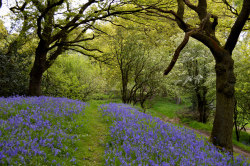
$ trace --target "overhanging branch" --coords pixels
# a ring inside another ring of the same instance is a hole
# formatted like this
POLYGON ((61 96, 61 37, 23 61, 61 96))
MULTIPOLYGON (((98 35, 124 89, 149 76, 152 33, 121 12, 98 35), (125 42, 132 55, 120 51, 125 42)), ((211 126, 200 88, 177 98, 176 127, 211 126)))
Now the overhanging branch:
MULTIPOLYGON (((81 25, 85 24, 89 24, 90 22, 94 22, 98 20, 103 20, 111 16, 124 15, 131 14, 143 11, 145 9, 131 9, 133 10, 120 11, 116 11, 105 14, 107 15, 102 15, 94 17, 90 17, 80 21, 80 16, 81 15, 77 16, 65 26, 62 29, 62 30, 53 36, 51 41, 54 42, 63 34, 67 33, 75 29, 81 25)), ((92 0, 91 2, 93 3, 97 1, 92 0)), ((90 3, 88 3, 88 6, 92 4, 90 3)), ((87 6, 85 3, 85 7, 84 10, 87 6)))
POLYGON ((67 43, 66 46, 75 47, 80 47, 80 48, 85 50, 88 51, 96 51, 102 53, 103 53, 101 50, 97 49, 93 49, 87 48, 82 45, 76 44, 71 44, 67 43))
MULTIPOLYGON (((152 10, 147 10, 147 12, 155 14, 153 15, 149 15, 152 16, 158 16, 169 19, 169 20, 176 21, 175 18, 169 17, 171 16, 164 15, 158 12, 156 12, 152 10)), ((148 14, 147 13, 147 15, 148 15, 148 14)))
POLYGON ((120 24, 118 24, 112 21, 113 20, 103 19, 103 21, 109 22, 113 25, 121 27, 125 29, 128 29, 126 27, 120 24))
POLYGON ((37 21, 37 29, 38 27, 37 31, 38 37, 41 39, 43 39, 42 32, 41 33, 42 29, 42 20, 49 11, 53 8, 60 5, 65 1, 63 0, 61 0, 47 7, 41 14, 38 18, 37 21))
POLYGON ((227 40, 224 48, 230 52, 231 54, 235 47, 238 40, 240 34, 245 24, 248 19, 250 12, 250 0, 244 0, 243 2, 242 9, 233 26, 230 33, 228 38, 227 40))
POLYGON ((229 4, 227 0, 222 0, 227 7, 229 11, 233 14, 237 16, 239 16, 239 14, 235 8, 231 5, 229 4))
POLYGON ((186 5, 190 8, 195 11, 197 11, 197 9, 198 7, 194 5, 188 0, 183 0, 186 5))
POLYGON ((197 29, 194 29, 190 31, 185 33, 184 39, 183 40, 180 45, 179 45, 175 51, 174 55, 169 65, 165 71, 164 70, 164 75, 166 75, 171 71, 175 64, 180 54, 180 53, 186 45, 188 42, 191 35, 197 31, 197 29))
POLYGON ((97 61, 102 62, 106 64, 107 64, 107 61, 111 59, 110 58, 102 59, 104 57, 99 57, 95 55, 90 54, 77 49, 71 48, 67 48, 67 50, 71 50, 77 52, 81 54, 92 58, 96 60, 97 61))
MULTIPOLYGON (((152 7, 152 9, 154 9, 160 12, 173 15, 175 19, 174 20, 178 23, 179 26, 185 33, 188 29, 189 25, 185 23, 180 15, 178 15, 178 13, 173 12, 175 11, 169 10, 165 10, 161 8, 152 7)), ((165 18, 172 20, 174 19, 170 17, 168 17, 170 16, 165 16, 165 18)), ((162 16, 164 16, 163 14, 162 16)))

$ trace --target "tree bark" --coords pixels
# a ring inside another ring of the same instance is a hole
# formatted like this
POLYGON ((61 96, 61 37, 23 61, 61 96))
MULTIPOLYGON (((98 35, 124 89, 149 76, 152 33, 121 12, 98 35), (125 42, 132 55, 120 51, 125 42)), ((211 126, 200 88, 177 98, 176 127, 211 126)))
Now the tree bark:
POLYGON ((207 91, 206 87, 201 87, 201 93, 200 91, 198 95, 197 93, 198 105, 198 109, 200 117, 199 116, 199 121, 203 123, 206 123, 207 121, 208 116, 206 115, 208 114, 207 111, 207 102, 206 97, 207 91))
POLYGON ((203 121, 201 122, 206 123, 208 119, 208 111, 209 111, 207 107, 207 97, 206 99, 207 92, 207 88, 205 86, 201 89, 203 89, 203 112, 204 110, 203 117, 203 121))
POLYGON ((202 122, 203 124, 203 118, 204 112, 203 107, 203 103, 201 95, 198 93, 197 95, 196 93, 197 100, 197 104, 198 104, 197 108, 199 113, 199 122, 202 122))
POLYGON ((32 96, 40 96, 41 94, 41 87, 42 73, 34 70, 32 70, 30 74, 29 89, 29 95, 32 96))
POLYGON ((39 96, 42 94, 41 90, 41 86, 42 76, 43 74, 46 70, 47 69, 45 63, 46 65, 46 56, 48 52, 47 50, 48 46, 45 41, 41 40, 40 41, 36 50, 36 52, 35 61, 30 73, 29 90, 29 92, 28 92, 30 96, 39 96))
POLYGON ((232 141, 233 124, 234 100, 234 87, 236 80, 234 75, 233 68, 234 62, 231 56, 230 52, 229 52, 225 50, 215 54, 221 54, 219 55, 215 55, 215 57, 221 57, 216 59, 216 64, 215 68, 216 72, 216 112, 212 131, 211 135, 211 139, 212 143, 220 148, 221 147, 225 148, 227 150, 232 153, 233 152, 232 141))
POLYGON ((127 88, 128 84, 128 79, 127 72, 125 75, 122 71, 122 87, 121 91, 122 95, 122 102, 125 103, 129 103, 128 94, 128 86, 127 88))
POLYGON ((240 137, 240 130, 238 130, 238 123, 237 125, 238 121, 238 114, 237 105, 237 101, 235 98, 234 112, 234 123, 236 138, 239 143, 240 137))

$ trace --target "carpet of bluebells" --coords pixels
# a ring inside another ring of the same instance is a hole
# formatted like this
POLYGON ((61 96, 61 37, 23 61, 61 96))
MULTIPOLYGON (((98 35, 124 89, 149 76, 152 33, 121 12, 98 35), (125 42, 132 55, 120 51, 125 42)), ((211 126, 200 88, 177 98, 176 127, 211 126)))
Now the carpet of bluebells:
POLYGON ((234 158, 228 154, 219 152, 216 147, 203 138, 197 137, 195 133, 185 128, 175 126, 171 124, 162 122, 160 119, 156 118, 138 111, 135 109, 123 104, 117 104, 111 103, 109 104, 103 105, 99 108, 106 120, 110 122, 110 139, 105 154, 106 165, 139 166, 204 166, 241 166, 241 165, 245 166, 249 165, 246 160, 240 157, 234 158))
MULTIPOLYGON (((16 96, 7 98, 0 97, 0 165, 68 165, 66 163, 75 164, 74 152, 78 150, 74 145, 77 139, 76 130, 83 126, 74 124, 77 115, 84 115, 85 103, 78 101, 64 98, 42 97, 26 97, 16 96), (75 151, 71 148, 76 148, 75 151)), ((84 125, 84 122, 80 123, 84 125)))

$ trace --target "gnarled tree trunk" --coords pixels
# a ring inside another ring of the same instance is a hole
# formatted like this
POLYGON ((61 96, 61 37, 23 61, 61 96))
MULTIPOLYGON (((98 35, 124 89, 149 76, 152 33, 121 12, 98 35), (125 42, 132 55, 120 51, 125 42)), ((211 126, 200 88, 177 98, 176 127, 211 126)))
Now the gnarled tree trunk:
MULTIPOLYGON (((175 64, 178 58, 181 51, 187 44, 190 36, 196 39, 201 42, 208 47, 211 51, 216 61, 216 67, 215 65, 216 75, 216 112, 215 117, 214 124, 211 135, 211 140, 214 145, 222 147, 226 149, 231 152, 233 151, 232 146, 233 115, 234 109, 234 87, 236 80, 233 71, 233 67, 234 63, 232 57, 232 53, 236 45, 241 32, 245 25, 247 20, 249 20, 250 10, 250 0, 243 0, 242 8, 240 13, 230 11, 237 16, 236 17, 234 24, 231 29, 228 37, 224 46, 221 45, 215 34, 218 23, 218 16, 211 13, 206 9, 208 5, 207 0, 199 0, 197 5, 187 0, 177 0, 178 6, 177 12, 170 10, 164 8, 160 6, 153 5, 152 8, 156 10, 159 15, 175 21, 176 21, 179 27, 185 32, 185 36, 183 41, 177 48, 169 65, 163 74, 167 75, 171 71, 175 64), (197 25, 192 25, 187 22, 188 19, 184 19, 185 9, 187 6, 194 12, 198 15, 200 22, 200 27, 196 29, 197 25), (171 14, 174 18, 170 18, 169 15, 163 15, 165 14, 171 14)), ((224 2, 228 8, 232 7, 229 3, 224 2)))
POLYGON ((215 56, 217 57, 221 57, 220 59, 216 59, 216 64, 215 68, 216 72, 216 112, 212 131, 211 136, 211 140, 213 144, 219 146, 219 147, 223 147, 229 151, 232 152, 232 140, 233 124, 234 100, 234 86, 236 81, 233 70, 234 61, 233 60, 230 53, 227 51, 222 52, 219 53, 224 55, 215 56))

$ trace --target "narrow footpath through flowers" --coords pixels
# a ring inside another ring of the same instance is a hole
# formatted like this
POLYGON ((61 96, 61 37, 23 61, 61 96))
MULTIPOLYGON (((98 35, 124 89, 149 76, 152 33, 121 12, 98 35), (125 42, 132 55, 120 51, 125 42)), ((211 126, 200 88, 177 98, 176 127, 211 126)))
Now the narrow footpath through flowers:
POLYGON ((88 118, 86 122, 87 127, 85 133, 87 134, 82 135, 78 147, 83 147, 81 153, 79 153, 78 160, 78 165, 91 166, 101 166, 105 164, 104 162, 105 146, 106 144, 109 131, 107 123, 103 120, 101 113, 101 112, 98 111, 98 107, 101 103, 95 101, 89 103, 89 107, 86 109, 85 114, 88 118))

